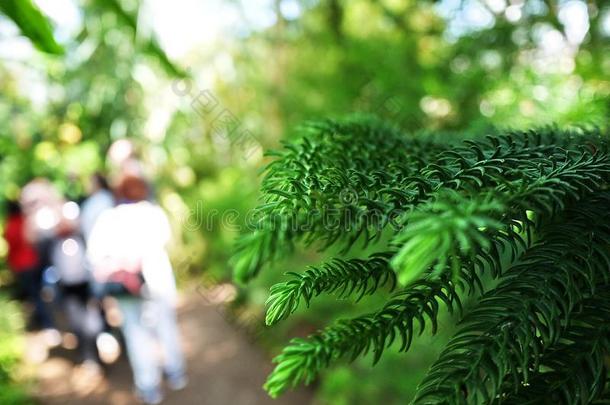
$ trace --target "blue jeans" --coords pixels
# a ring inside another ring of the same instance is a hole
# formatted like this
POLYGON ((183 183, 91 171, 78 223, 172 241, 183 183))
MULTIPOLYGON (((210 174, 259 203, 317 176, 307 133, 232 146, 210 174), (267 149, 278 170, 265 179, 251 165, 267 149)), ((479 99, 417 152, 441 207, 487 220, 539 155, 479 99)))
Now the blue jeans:
POLYGON ((123 317, 122 330, 126 341, 127 351, 133 373, 136 389, 141 393, 159 391, 163 373, 172 378, 183 376, 185 372, 183 355, 181 349, 175 311, 172 305, 166 301, 161 299, 148 300, 135 297, 119 297, 118 301, 123 317), (164 362, 160 363, 157 354, 157 342, 161 346, 164 362))
POLYGON ((41 294, 42 286, 42 277, 41 270, 37 268, 33 268, 16 274, 16 278, 20 293, 24 295, 34 306, 33 318, 32 320, 35 326, 45 329, 54 327, 54 323, 51 309, 49 304, 43 301, 41 294))
POLYGON ((61 297, 63 308, 71 330, 78 337, 81 355, 83 361, 98 361, 98 355, 96 345, 96 339, 103 329, 103 321, 100 309, 93 300, 88 282, 74 285, 60 285, 61 297))

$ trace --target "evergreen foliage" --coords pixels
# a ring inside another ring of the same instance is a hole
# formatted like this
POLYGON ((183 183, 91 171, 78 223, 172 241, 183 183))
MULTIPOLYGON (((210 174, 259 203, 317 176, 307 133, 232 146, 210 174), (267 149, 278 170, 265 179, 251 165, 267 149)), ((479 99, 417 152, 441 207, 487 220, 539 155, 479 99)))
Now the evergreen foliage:
POLYGON ((264 386, 273 397, 300 383, 311 383, 322 369, 341 359, 351 360, 370 352, 375 363, 394 342, 399 351, 408 351, 414 336, 428 329, 435 334, 442 309, 461 316, 458 331, 420 385, 414 403, 541 403, 550 398, 567 403, 590 403, 605 397, 608 338, 610 279, 610 225, 608 181, 610 177, 610 158, 603 132, 597 129, 561 130, 553 127, 524 131, 493 131, 491 135, 475 136, 457 143, 458 136, 409 135, 367 116, 343 120, 319 122, 303 126, 304 138, 271 155, 276 158, 268 165, 263 182, 263 202, 257 211, 254 232, 241 238, 234 261, 237 280, 246 281, 257 274, 263 265, 291 251, 295 243, 314 244, 323 250, 331 246, 342 247, 341 255, 357 255, 356 241, 377 251, 365 259, 338 257, 300 273, 288 273, 290 280, 271 287, 266 323, 272 325, 290 316, 304 300, 306 305, 322 293, 358 299, 387 290, 397 289, 380 309, 351 319, 342 319, 306 338, 294 338, 275 360, 277 365, 264 386), (465 297, 479 298, 472 310, 465 311, 461 303, 465 297))

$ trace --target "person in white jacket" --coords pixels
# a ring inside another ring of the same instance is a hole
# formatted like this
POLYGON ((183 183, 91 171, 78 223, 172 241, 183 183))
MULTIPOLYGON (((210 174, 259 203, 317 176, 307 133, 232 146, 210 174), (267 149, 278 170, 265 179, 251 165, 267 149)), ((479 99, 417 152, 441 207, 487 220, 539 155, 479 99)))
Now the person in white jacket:
POLYGON ((90 180, 89 191, 89 195, 82 204, 80 216, 80 229, 85 241, 88 239, 95 224, 100 215, 105 211, 114 207, 115 203, 114 197, 106 180, 106 178, 99 173, 95 173, 90 180))
POLYGON ((169 388, 180 389, 186 385, 185 367, 179 339, 175 312, 176 286, 172 268, 166 249, 171 236, 169 221, 161 207, 147 200, 149 189, 147 182, 139 176, 127 175, 119 182, 117 189, 119 205, 102 213, 97 220, 88 241, 88 255, 96 281, 102 285, 109 282, 117 271, 140 273, 144 282, 140 293, 134 294, 122 294, 116 295, 123 318, 122 326, 137 393, 145 403, 155 404, 162 401, 161 385, 162 373, 166 375, 169 388), (156 343, 160 343, 163 352, 162 362, 158 358, 156 343))

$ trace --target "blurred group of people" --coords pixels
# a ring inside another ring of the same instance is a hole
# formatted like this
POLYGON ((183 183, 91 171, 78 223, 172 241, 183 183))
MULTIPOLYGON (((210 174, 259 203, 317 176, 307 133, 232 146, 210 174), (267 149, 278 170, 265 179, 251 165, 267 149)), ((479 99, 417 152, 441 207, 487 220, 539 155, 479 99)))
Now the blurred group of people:
POLYGON ((176 287, 172 268, 166 248, 171 236, 169 221, 163 210, 155 202, 152 189, 136 160, 128 153, 118 163, 110 186, 103 175, 97 174, 92 178, 87 198, 80 204, 65 199, 48 179, 36 178, 24 186, 17 201, 9 203, 4 236, 8 244, 8 264, 15 277, 18 288, 32 305, 31 323, 57 344, 62 340, 57 326, 63 321, 64 328, 77 338, 82 370, 90 381, 103 375, 103 363, 114 362, 120 352, 120 347, 110 330, 119 324, 133 373, 136 393, 144 403, 153 404, 162 402, 162 381, 164 376, 170 390, 183 389, 187 382, 183 355, 181 351, 175 311, 176 287))

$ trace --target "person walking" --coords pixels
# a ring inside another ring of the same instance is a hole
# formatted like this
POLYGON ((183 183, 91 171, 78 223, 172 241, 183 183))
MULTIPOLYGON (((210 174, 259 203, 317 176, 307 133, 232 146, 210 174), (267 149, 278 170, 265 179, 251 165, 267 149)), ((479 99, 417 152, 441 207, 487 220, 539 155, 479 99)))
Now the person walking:
MULTIPOLYGON (((101 214, 115 206, 115 198, 105 176, 100 173, 96 173, 91 176, 87 187, 88 191, 88 197, 82 202, 80 212, 80 232, 85 243, 88 239, 94 226, 101 214)), ((111 312, 105 310, 104 305, 105 301, 97 283, 92 279, 90 284, 93 294, 99 299, 100 305, 95 309, 100 312, 103 324, 103 331, 97 335, 97 347, 98 355, 103 362, 109 364, 113 363, 120 357, 121 351, 120 343, 114 335, 111 327, 106 320, 111 312)), ((87 261, 87 269, 92 268, 87 261)))
POLYGON ((91 177, 89 187, 89 195, 83 202, 81 207, 80 224, 81 232, 85 241, 88 239, 95 224, 100 215, 105 211, 115 206, 114 196, 105 177, 101 173, 96 173, 91 177))
POLYGON ((76 374, 73 383, 79 386, 81 392, 90 390, 96 387, 101 381, 103 374, 98 355, 96 344, 97 337, 103 332, 103 321, 98 300, 94 297, 91 286, 91 274, 87 267, 84 242, 78 230, 78 206, 73 202, 66 202, 59 222, 55 228, 55 234, 51 247, 51 262, 57 278, 57 282, 62 306, 69 330, 77 336, 81 363, 76 374))
POLYGON ((51 328, 53 324, 51 316, 46 305, 41 296, 41 269, 37 251, 35 247, 26 237, 26 219, 17 201, 10 201, 7 205, 8 210, 7 220, 5 228, 4 237, 8 245, 8 252, 7 263, 15 278, 20 296, 26 298, 34 307, 34 311, 32 317, 32 324, 43 329, 47 329, 51 328))
POLYGON ((133 373, 136 392, 142 401, 148 404, 156 404, 162 401, 161 381, 164 373, 171 390, 183 389, 187 382, 184 359, 181 349, 175 311, 176 286, 172 268, 166 248, 171 236, 170 226, 167 216, 157 204, 147 200, 151 190, 145 179, 135 173, 127 173, 119 180, 116 192, 120 204, 101 214, 92 230, 88 243, 88 254, 96 280, 103 286, 106 292, 117 299, 123 318, 122 329, 126 342, 127 351, 133 373), (158 343, 162 350, 160 359, 156 349, 158 343))

